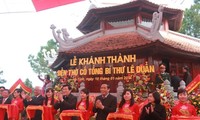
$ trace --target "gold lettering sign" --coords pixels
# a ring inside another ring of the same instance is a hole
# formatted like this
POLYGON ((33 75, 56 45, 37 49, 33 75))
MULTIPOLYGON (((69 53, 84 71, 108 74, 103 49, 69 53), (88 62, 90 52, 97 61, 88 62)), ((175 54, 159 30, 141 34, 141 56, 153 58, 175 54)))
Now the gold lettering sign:
POLYGON ((57 76, 63 76, 67 74, 74 76, 78 76, 79 78, 76 79, 89 81, 98 80, 111 80, 132 79, 136 73, 153 73, 155 72, 155 68, 154 65, 148 65, 148 63, 146 61, 144 65, 135 65, 136 63, 136 56, 135 54, 131 55, 121 55, 121 53, 118 54, 120 55, 110 56, 101 56, 95 57, 91 56, 87 58, 77 58, 75 55, 72 60, 71 58, 70 61, 70 66, 77 67, 74 69, 64 70, 62 69, 57 71, 57 76))
POLYGON ((114 63, 132 63, 136 62, 136 57, 135 53, 134 55, 121 55, 121 54, 120 52, 119 56, 113 56, 95 57, 91 56, 90 58, 78 58, 78 60, 76 56, 75 55, 73 59, 70 59, 70 66, 85 65, 89 65, 93 64, 91 65, 99 64, 114 63))

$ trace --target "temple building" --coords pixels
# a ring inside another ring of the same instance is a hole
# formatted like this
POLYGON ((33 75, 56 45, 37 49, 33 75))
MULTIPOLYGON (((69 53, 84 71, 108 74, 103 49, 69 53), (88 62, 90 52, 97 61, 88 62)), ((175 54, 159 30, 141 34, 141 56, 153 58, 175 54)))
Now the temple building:
POLYGON ((182 23, 184 10, 166 7, 144 0, 134 0, 134 1, 116 6, 100 8, 93 8, 89 10, 83 20, 77 27, 84 35, 78 38, 74 39, 69 38, 69 35, 65 29, 59 30, 56 32, 56 28, 53 24, 51 27, 54 37, 59 44, 59 53, 57 58, 51 66, 51 69, 55 71, 64 70, 68 70, 68 72, 78 80, 84 81, 87 88, 89 88, 91 92, 98 92, 100 84, 103 82, 109 82, 111 85, 111 92, 116 92, 116 87, 119 81, 125 82, 129 82, 135 79, 136 74, 142 74, 151 73, 150 80, 154 82, 155 75, 158 71, 158 67, 160 63, 165 63, 167 66, 167 72, 175 70, 178 76, 183 77, 182 67, 185 65, 189 66, 192 77, 195 78, 200 72, 200 39, 199 39, 176 32, 180 29, 182 23))

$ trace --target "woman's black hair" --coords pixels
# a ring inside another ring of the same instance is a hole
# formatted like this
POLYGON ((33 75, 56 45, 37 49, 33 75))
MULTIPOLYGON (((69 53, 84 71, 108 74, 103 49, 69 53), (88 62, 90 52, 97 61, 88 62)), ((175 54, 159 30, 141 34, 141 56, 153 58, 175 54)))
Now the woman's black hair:
POLYGON ((22 98, 21 93, 22 93, 22 89, 18 88, 16 88, 13 93, 16 91, 18 93, 19 93, 20 98, 22 98))
POLYGON ((48 73, 46 76, 45 74, 45 78, 48 80, 50 80, 50 75, 48 73))
POLYGON ((47 105, 48 99, 47 95, 46 94, 47 92, 51 91, 53 94, 51 99, 51 103, 49 104, 54 105, 54 89, 52 88, 47 88, 45 92, 45 101, 44 100, 45 105, 47 105))
MULTIPOLYGON (((160 95, 157 91, 153 91, 155 92, 152 92, 152 94, 154 98, 155 101, 153 102, 156 104, 160 104, 161 100, 160 95)), ((150 92, 149 94, 151 94, 150 92)))
MULTIPOLYGON (((86 100, 86 110, 88 110, 89 106, 89 90, 86 88, 84 88, 80 91, 86 94, 87 95, 86 100)), ((82 99, 78 104, 77 106, 79 106, 82 101, 82 99)))
POLYGON ((130 104, 129 106, 132 106, 134 103, 133 93, 132 90, 128 89, 125 89, 122 94, 122 99, 119 105, 119 108, 123 108, 122 107, 125 103, 126 102, 124 98, 124 95, 127 93, 125 92, 130 92, 131 95, 130 104))
POLYGON ((177 96, 179 99, 179 94, 184 93, 188 94, 187 93, 187 91, 185 89, 181 88, 179 90, 178 88, 177 96))

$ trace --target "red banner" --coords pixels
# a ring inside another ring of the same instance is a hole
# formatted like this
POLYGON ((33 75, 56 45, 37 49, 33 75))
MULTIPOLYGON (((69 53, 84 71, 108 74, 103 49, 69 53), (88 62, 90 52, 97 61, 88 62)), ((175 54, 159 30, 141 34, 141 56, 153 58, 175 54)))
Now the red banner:
POLYGON ((186 89, 188 92, 189 93, 193 91, 195 89, 200 85, 200 74, 199 74, 187 85, 186 89))
POLYGON ((37 11, 39 11, 48 9, 64 5, 68 4, 83 1, 81 0, 32 0, 33 3, 36 10, 37 11))

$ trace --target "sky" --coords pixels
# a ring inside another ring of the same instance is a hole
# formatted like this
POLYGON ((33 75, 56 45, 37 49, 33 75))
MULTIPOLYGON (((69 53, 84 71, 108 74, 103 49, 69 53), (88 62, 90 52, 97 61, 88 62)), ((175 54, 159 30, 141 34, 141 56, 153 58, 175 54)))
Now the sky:
MULTIPOLYGON (((9 89, 14 83, 16 81, 20 78, 23 82, 27 78, 32 81, 33 85, 34 86, 38 85, 42 86, 43 83, 37 78, 37 74, 34 73, 28 61, 28 55, 33 54, 31 55, 36 55, 39 50, 41 46, 45 46, 48 40, 53 39, 52 32, 49 25, 53 24, 59 29, 66 28, 70 35, 70 37, 74 38, 78 37, 82 35, 76 28, 76 27, 81 21, 87 12, 89 8, 90 4, 88 0, 58 7, 37 12, 36 13, 31 0, 0 0, 0 61, 0 71, 3 70, 3 75, 0 76, 0 80, 2 78, 8 81, 4 84, 0 85, 0 86, 4 86, 9 89)), ((178 5, 182 7, 180 8, 190 7, 193 0, 162 0, 156 1, 164 5, 168 4, 172 5, 178 5)), ((100 2, 115 2, 118 0, 95 0, 97 6, 101 6, 100 2)), ((124 0, 124 2, 131 1, 129 0, 124 0)), ((117 1, 123 1, 119 0, 117 1)))

